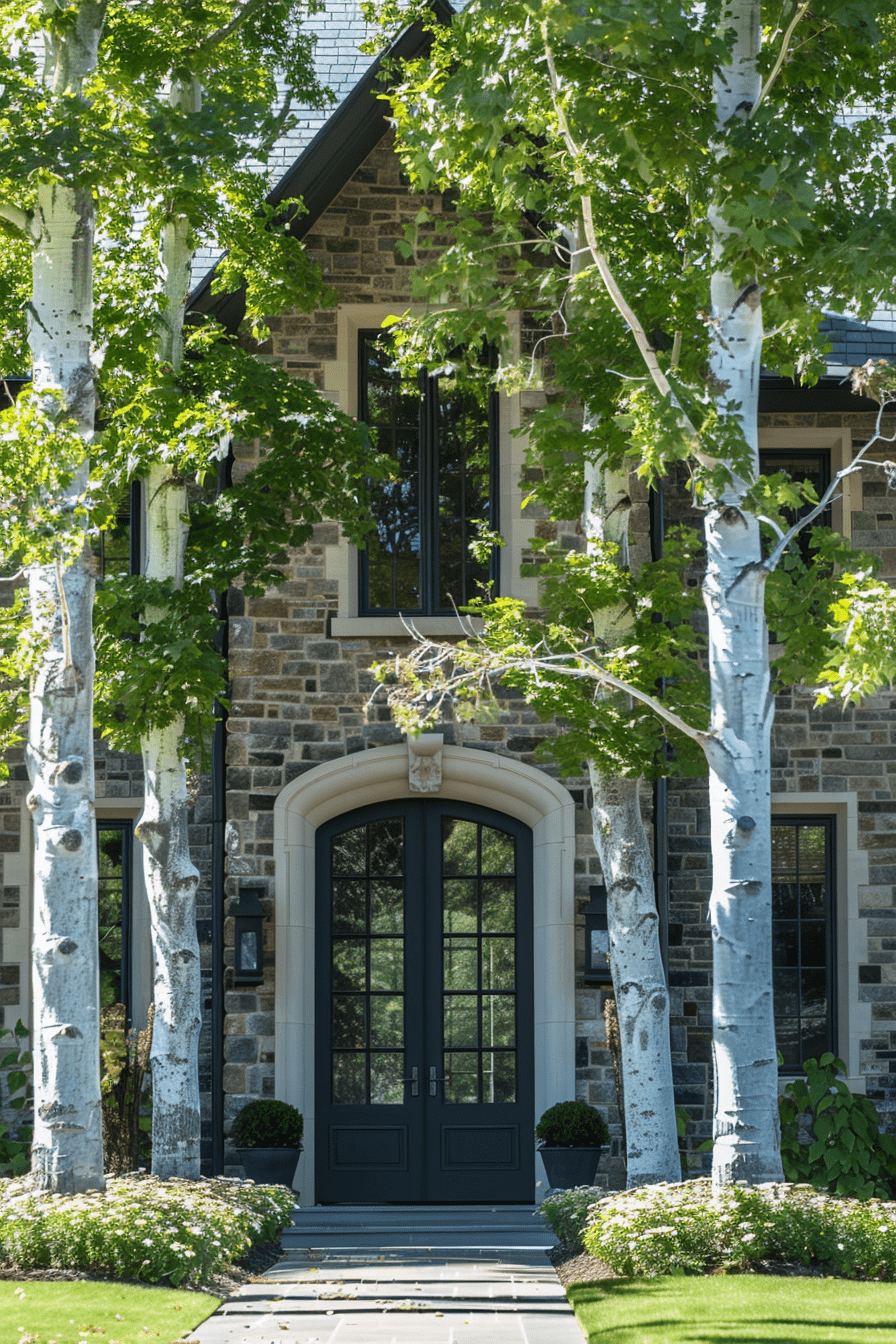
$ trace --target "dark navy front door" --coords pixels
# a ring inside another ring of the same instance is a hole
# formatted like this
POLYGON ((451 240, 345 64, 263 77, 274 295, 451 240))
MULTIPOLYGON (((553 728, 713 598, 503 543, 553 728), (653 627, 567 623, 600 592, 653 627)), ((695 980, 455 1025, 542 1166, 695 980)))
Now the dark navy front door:
POLYGON ((531 832, 501 813, 450 802, 421 800, 400 804, 382 804, 340 817, 320 829, 317 839, 316 1058, 316 1195, 320 1202, 529 1202, 534 1198, 531 832))

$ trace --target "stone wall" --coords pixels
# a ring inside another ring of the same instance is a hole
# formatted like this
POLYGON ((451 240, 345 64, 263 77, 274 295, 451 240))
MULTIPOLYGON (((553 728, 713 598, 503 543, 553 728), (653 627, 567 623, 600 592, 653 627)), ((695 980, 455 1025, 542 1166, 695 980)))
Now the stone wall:
MULTIPOLYGON (((336 543, 336 528, 326 524, 290 566, 288 579, 278 591, 251 603, 231 594, 232 715, 229 722, 227 809, 232 828, 226 896, 236 898, 241 878, 260 882, 273 909, 273 803, 284 785, 325 760, 400 740, 384 708, 364 711, 374 687, 369 663, 403 647, 396 635, 329 638, 330 618, 338 613, 338 585, 327 560, 336 543)), ((896 825, 889 762, 896 759, 891 696, 859 709, 813 711, 810 693, 794 689, 779 696, 773 760, 775 791, 854 796, 860 849, 867 853, 867 877, 855 887, 860 899, 850 933, 860 957, 850 969, 851 1024, 868 1017, 857 1074, 886 1113, 896 1110, 889 1055, 896 1064, 896 919, 893 892, 896 875, 896 825)), ((711 1133, 711 945, 707 911, 710 888, 709 815, 706 780, 673 780, 669 787, 670 883, 669 957, 673 1060, 677 1100, 690 1114, 687 1146, 692 1150, 711 1133)), ((336 289, 341 304, 392 304, 398 312, 410 299, 411 269, 395 252, 395 241, 423 203, 439 218, 439 198, 410 198, 388 142, 382 144, 313 229, 308 243, 336 289)), ((617 1186, 623 1178, 614 1077, 603 1015, 605 992, 582 985, 585 903, 600 872, 591 839, 587 779, 565 780, 576 803, 577 1010, 576 1069, 578 1094, 607 1111, 615 1136, 611 1157, 598 1179, 617 1186)), ((257 991, 232 987, 231 951, 227 951, 225 1045, 226 1115, 229 1121, 249 1097, 273 1091, 273 933, 267 920, 266 981, 257 991)), ((265 355, 323 388, 338 354, 335 312, 275 318, 265 355)), ((535 748, 554 731, 511 695, 499 724, 463 729, 464 745, 536 763, 535 748)), ((852 519, 854 541, 883 555, 886 573, 896 570, 896 525, 880 479, 868 475, 852 519)), ((768 428, 851 428, 858 443, 870 429, 867 416, 767 416, 768 428)), ((667 518, 701 527, 682 477, 668 486, 667 518)), ((647 500, 638 494, 633 524, 641 552, 647 554, 647 500)), ((257 445, 240 450, 235 474, 256 461, 257 445)), ((691 1152, 693 1170, 709 1160, 691 1152)), ((644 814, 651 813, 650 789, 645 789, 644 814)))

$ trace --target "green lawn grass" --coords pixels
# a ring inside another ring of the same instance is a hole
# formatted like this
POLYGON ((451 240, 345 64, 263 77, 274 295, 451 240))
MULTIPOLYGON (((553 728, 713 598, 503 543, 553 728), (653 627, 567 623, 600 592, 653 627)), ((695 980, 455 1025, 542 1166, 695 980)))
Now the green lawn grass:
POLYGON ((0 1281, 0 1344, 51 1344, 160 1344, 171 1344, 185 1337, 220 1305, 220 1298, 205 1294, 123 1283, 80 1280, 71 1282, 0 1281))
POLYGON ((756 1275, 719 1275, 702 1277, 667 1277, 611 1280, 569 1287, 568 1294, 589 1344, 755 1344, 769 1340, 777 1344, 818 1344, 821 1340, 847 1344, 896 1341, 896 1284, 756 1275))

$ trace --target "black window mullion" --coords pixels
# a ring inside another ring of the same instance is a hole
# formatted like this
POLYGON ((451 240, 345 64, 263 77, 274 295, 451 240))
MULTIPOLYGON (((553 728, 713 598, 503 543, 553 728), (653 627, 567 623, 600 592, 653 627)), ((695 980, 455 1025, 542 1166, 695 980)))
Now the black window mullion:
MULTIPOLYGON (((489 520, 490 529, 497 534, 500 525, 499 506, 499 399, 497 391, 493 387, 489 394, 488 413, 489 451, 490 465, 489 520)), ((489 578, 493 586, 493 593, 500 593, 500 546, 492 546, 491 551, 491 559, 489 569, 489 578)))
POLYGON ((837 1054, 836 1045, 838 1038, 837 1003, 835 975, 836 961, 835 894, 835 858, 836 830, 833 818, 826 818, 825 875, 827 896, 826 929, 826 985, 830 1038, 830 1042, 833 1053, 837 1054))
POLYGON ((371 965, 372 943, 371 905, 372 863, 372 845, 371 826, 369 822, 365 827, 365 868, 366 872, 365 889, 365 978, 364 1001, 364 1047, 365 1069, 365 1101, 369 1106, 372 1102, 371 1070, 372 1066, 371 1038, 372 994, 372 969, 371 965))
MULTIPOLYGON (((822 874, 804 873, 801 832, 804 828, 821 829, 824 834, 824 926, 826 1018, 826 1048, 836 1054, 837 1029, 836 980, 835 970, 836 956, 836 896, 834 888, 836 827, 834 816, 781 816, 773 817, 773 826, 788 829, 793 832, 794 852, 792 879, 796 895, 796 907, 793 921, 796 932, 796 1020, 798 1048, 802 1059, 802 1043, 804 1039, 803 964, 803 887, 805 882, 817 881, 822 874)), ((773 882, 778 870, 773 870, 773 882)), ((783 1025, 777 1017, 776 1023, 783 1025)), ((792 1067, 786 1063, 785 1069, 792 1067)))
MULTIPOLYGON (((133 824, 131 820, 100 819, 96 824, 98 836, 103 832, 119 832, 121 837, 121 878, 120 957, 120 1001, 125 1005, 127 1026, 132 1024, 132 978, 131 974, 132 910, 132 870, 133 824)), ((104 886, 105 879, 100 878, 100 884, 104 886)))
POLYGON ((436 612, 439 602, 439 487, 440 471, 438 422, 439 410, 439 378, 422 371, 421 375, 420 464, 421 492, 421 589, 423 610, 427 612, 436 612))

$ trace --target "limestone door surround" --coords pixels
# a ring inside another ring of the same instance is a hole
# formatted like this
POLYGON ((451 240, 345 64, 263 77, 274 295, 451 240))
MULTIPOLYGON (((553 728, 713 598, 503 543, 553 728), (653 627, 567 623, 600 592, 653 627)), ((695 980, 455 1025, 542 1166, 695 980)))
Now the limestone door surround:
MULTIPOLYGON (((413 798, 405 743, 356 753, 315 767, 282 789, 274 809, 275 899, 275 1096, 296 1106, 305 1116, 305 1146, 295 1180, 300 1204, 314 1204, 314 1048, 315 885, 314 854, 316 828, 331 818, 373 803, 413 798)), ((441 748, 442 780, 437 796, 505 812, 529 826, 533 832, 535 1085, 535 1120, 550 1103, 575 1096, 574 858, 575 846, 574 803, 566 788, 546 774, 513 759, 480 750, 447 746, 441 748)), ((546 1188, 533 1191, 533 1200, 546 1188)))

